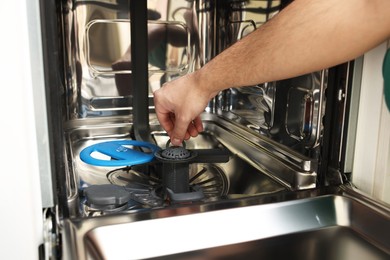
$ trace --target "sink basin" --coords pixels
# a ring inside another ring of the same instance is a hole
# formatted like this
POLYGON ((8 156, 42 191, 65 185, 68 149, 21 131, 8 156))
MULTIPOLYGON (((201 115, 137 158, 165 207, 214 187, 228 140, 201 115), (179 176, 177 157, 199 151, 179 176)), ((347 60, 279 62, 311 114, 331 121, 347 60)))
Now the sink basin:
POLYGON ((343 187, 330 191, 316 190, 296 192, 283 192, 277 195, 258 196, 236 200, 194 205, 184 205, 147 212, 79 220, 65 220, 64 225, 64 259, 208 259, 355 259, 390 259, 390 211, 387 206, 378 204, 349 188, 343 187))

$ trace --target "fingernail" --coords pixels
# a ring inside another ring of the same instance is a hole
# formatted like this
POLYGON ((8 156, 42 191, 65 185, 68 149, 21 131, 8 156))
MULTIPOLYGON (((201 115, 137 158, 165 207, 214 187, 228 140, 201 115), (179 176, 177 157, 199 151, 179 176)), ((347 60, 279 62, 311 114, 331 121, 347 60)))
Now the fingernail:
POLYGON ((180 139, 176 138, 173 138, 171 141, 172 144, 176 146, 182 145, 180 144, 182 143, 180 139))

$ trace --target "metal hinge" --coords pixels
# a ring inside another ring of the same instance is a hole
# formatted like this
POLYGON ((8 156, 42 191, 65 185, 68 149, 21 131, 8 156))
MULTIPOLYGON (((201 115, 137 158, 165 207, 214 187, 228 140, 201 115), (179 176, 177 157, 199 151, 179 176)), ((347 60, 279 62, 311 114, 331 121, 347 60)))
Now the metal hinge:
POLYGON ((59 259, 60 252, 59 251, 59 230, 55 216, 56 215, 51 208, 45 208, 43 211, 43 244, 40 249, 40 259, 49 260, 59 259))

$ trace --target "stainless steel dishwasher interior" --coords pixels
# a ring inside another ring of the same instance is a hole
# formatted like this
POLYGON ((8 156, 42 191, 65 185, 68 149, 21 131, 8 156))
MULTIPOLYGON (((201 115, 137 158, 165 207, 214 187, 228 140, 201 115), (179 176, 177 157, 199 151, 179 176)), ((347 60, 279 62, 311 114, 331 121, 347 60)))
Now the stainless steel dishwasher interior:
MULTIPOLYGON (((68 187, 69 189, 68 200, 70 211, 75 216, 79 216, 80 200, 79 191, 88 186, 107 184, 125 185, 127 181, 113 181, 108 178, 108 173, 116 170, 116 167, 111 167, 93 166, 82 161, 79 156, 81 150, 90 145, 101 142, 112 140, 131 139, 131 132, 132 124, 128 122, 114 122, 102 124, 96 124, 96 119, 88 122, 84 119, 80 126, 72 125, 67 132, 68 152, 71 156, 68 174, 68 187)), ((225 163, 202 164, 202 163, 191 164, 191 168, 190 177, 198 172, 204 167, 216 171, 223 179, 223 193, 219 197, 210 198, 211 200, 236 198, 256 195, 274 193, 289 189, 287 187, 265 175, 258 166, 247 158, 242 158, 234 151, 230 150, 229 161, 225 163)), ((205 122, 205 127, 206 131, 200 135, 185 142, 187 149, 210 149, 224 147, 216 136, 206 130, 212 128, 214 131, 217 126, 212 122, 205 122)), ((169 139, 165 132, 157 125, 151 124, 151 134, 157 145, 164 149, 169 139)), ((129 176, 127 178, 131 179, 133 177, 129 176)))
MULTIPOLYGON (((146 3, 143 1, 57 1, 60 13, 54 20, 61 23, 60 40, 61 46, 47 52, 57 60, 57 53, 61 53, 58 79, 64 77, 59 85, 56 79, 49 82, 53 108, 64 107, 61 115, 52 114, 54 123, 63 118, 65 126, 58 131, 66 142, 57 149, 61 162, 56 169, 59 203, 53 210, 58 237, 47 236, 48 240, 55 239, 64 260, 83 259, 305 259, 390 259, 390 213, 388 205, 384 207, 347 187, 339 171, 343 135, 347 126, 344 118, 347 107, 350 65, 327 69, 291 79, 225 90, 212 99, 202 115, 205 131, 201 135, 186 142, 187 149, 225 149, 229 151, 229 162, 192 163, 189 167, 191 179, 206 168, 208 174, 202 182, 218 188, 217 192, 200 200, 174 204, 164 198, 165 203, 157 205, 143 204, 130 198, 115 208, 99 208, 92 202, 86 203, 86 189, 90 187, 123 187, 130 183, 162 176, 156 170, 162 163, 114 167, 93 166, 82 161, 79 155, 84 148, 101 142, 120 140, 152 140, 161 148, 165 148, 168 138, 155 117, 152 92, 171 80, 200 68, 221 51, 266 23, 291 1, 245 1, 203 0, 147 1, 147 17, 135 18, 127 3, 146 3), (144 55, 127 56, 142 45, 141 37, 132 37, 132 26, 138 24, 134 20, 146 23, 148 31, 164 32, 169 28, 182 32, 186 39, 182 45, 176 46, 166 32, 158 43, 158 47, 138 54, 148 54, 148 79, 143 81, 135 80, 140 76, 137 57, 144 61, 144 55), (337 103, 332 102, 332 91, 337 95, 337 103), (347 97, 340 100, 340 93, 347 97), (333 135, 327 137, 328 129, 333 135)), ((105 194, 104 203, 110 194, 105 194)))

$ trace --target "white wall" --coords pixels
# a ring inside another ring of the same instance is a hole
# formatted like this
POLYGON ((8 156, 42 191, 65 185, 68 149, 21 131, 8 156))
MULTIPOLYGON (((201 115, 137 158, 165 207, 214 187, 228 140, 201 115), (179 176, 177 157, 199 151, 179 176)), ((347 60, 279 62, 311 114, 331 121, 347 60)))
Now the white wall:
POLYGON ((31 57, 30 46, 38 46, 29 39, 29 24, 27 12, 35 11, 27 8, 27 0, 23 1, 3 1, 0 10, 0 29, 1 34, 0 55, 0 84, 1 90, 0 109, 1 113, 0 118, 1 122, 0 133, 0 158, 1 166, 0 197, 1 203, 0 226, 0 259, 38 259, 38 247, 42 240, 42 210, 39 177, 39 166, 35 111, 33 93, 33 75, 36 71, 31 68, 35 61, 31 57))
POLYGON ((384 43, 368 52, 364 56, 362 79, 356 137, 356 143, 352 176, 353 183, 361 190, 377 199, 390 203, 390 113, 385 104, 383 92, 383 86, 382 65, 385 53, 388 47, 387 43, 384 43))

